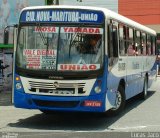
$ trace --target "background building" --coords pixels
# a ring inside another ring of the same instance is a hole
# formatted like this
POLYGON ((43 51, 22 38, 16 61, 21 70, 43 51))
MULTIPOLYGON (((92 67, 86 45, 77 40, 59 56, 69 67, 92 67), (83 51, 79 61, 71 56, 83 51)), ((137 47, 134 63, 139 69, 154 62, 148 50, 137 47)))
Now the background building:
POLYGON ((107 8, 113 11, 118 12, 118 0, 59 0, 59 4, 62 5, 75 5, 86 6, 90 6, 103 7, 107 8))
POLYGON ((160 0, 119 0, 118 3, 118 12, 123 15, 138 22, 147 26, 153 29, 157 32, 157 42, 158 54, 160 54, 160 0))
POLYGON ((160 33, 160 0, 119 0, 118 3, 118 12, 123 15, 138 22, 147 26, 153 29, 159 33, 160 33))

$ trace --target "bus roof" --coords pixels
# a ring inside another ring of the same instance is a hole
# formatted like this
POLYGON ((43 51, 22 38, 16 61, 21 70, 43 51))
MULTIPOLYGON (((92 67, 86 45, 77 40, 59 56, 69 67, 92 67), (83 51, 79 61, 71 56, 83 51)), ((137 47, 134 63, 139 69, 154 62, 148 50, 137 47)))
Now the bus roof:
POLYGON ((107 9, 107 8, 94 7, 90 6, 79 6, 63 5, 52 5, 48 6, 33 6, 24 8, 21 12, 25 11, 23 10, 28 10, 43 9, 54 9, 52 8, 57 9, 74 9, 72 10, 76 9, 74 10, 80 9, 93 10, 102 11, 107 18, 115 19, 115 20, 128 25, 129 26, 131 26, 135 28, 151 34, 154 35, 156 35, 156 31, 153 30, 143 25, 128 18, 116 13, 112 11, 107 9))

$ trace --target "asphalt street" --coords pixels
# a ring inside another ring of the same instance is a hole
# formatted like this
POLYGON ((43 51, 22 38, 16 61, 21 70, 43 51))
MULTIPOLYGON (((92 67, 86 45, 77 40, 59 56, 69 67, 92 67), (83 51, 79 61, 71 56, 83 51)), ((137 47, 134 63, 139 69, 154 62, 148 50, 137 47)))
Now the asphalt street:
MULTIPOLYGON (((160 132, 160 107, 159 109, 160 103, 160 78, 157 79, 149 90, 148 94, 148 98, 146 100, 142 100, 137 96, 131 99, 127 102, 126 106, 123 112, 117 116, 113 117, 105 116, 101 114, 85 113, 59 113, 51 115, 46 115, 37 110, 33 110, 19 109, 14 107, 11 103, 11 92, 4 92, 0 93, 0 133, 11 132, 27 132, 23 136, 34 135, 39 137, 43 136, 48 137, 53 135, 53 134, 57 137, 79 137, 84 136, 88 138, 91 137, 100 137, 106 136, 111 134, 108 132, 115 132, 115 137, 117 132, 130 132, 125 134, 131 136, 132 131, 137 133, 146 132, 145 136, 147 137, 148 132, 157 132, 160 137, 160 135, 158 132, 160 132)), ((124 137, 124 133, 119 133, 124 137)))

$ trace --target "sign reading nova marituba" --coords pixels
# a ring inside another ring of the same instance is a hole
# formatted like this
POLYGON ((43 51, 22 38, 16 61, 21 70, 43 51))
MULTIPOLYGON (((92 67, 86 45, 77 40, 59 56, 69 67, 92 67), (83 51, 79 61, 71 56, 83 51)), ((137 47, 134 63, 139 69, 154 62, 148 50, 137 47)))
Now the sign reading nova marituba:
POLYGON ((85 23, 102 23, 104 18, 104 16, 102 12, 98 11, 90 11, 72 10, 74 11, 68 10, 33 10, 24 10, 21 15, 20 20, 20 22, 72 22, 76 23, 80 22, 85 23))

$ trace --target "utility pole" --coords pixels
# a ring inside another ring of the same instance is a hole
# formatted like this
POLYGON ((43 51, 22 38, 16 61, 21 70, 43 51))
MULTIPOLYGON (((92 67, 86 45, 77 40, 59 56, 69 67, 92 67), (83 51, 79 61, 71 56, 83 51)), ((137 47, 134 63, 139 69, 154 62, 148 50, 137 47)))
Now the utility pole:
POLYGON ((59 5, 59 0, 47 0, 47 5, 59 5))
POLYGON ((53 2, 55 5, 59 5, 59 0, 52 0, 55 1, 53 2), (54 2, 55 2, 55 3, 54 2))

